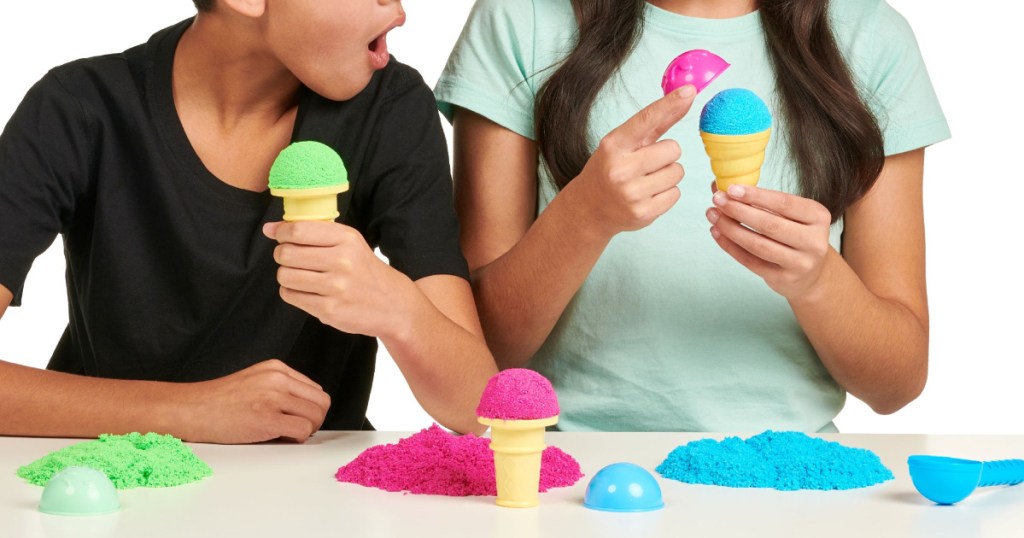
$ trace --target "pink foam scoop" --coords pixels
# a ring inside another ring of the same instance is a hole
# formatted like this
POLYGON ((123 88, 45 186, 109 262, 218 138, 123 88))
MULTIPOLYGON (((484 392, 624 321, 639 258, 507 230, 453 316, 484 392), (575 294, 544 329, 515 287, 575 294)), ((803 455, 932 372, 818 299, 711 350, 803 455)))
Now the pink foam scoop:
POLYGON ((486 418, 508 420, 532 420, 553 417, 559 414, 559 407, 556 394, 550 382, 542 375, 532 370, 519 368, 503 370, 490 379, 484 391, 477 409, 477 416, 486 418))
POLYGON ((710 51, 699 49, 695 49, 683 53, 675 58, 666 69, 662 82, 662 87, 666 95, 678 88, 689 84, 694 86, 699 93, 731 65, 723 59, 710 51))
MULTIPOLYGON (((352 461, 338 469, 335 476, 339 482, 347 482, 394 492, 405 491, 414 494, 457 496, 497 495, 494 455, 490 447, 491 440, 468 434, 464 436, 453 435, 435 424, 430 427, 392 444, 377 445, 366 450, 352 461)), ((570 455, 550 445, 543 451, 538 492, 544 492, 554 488, 572 486, 583 476, 578 462, 570 455)))

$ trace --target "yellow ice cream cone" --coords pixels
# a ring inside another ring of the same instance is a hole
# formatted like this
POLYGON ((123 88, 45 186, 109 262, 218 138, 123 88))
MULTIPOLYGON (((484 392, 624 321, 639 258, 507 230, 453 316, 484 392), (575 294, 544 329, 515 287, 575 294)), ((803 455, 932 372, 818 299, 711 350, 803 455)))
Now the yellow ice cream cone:
POLYGON ((711 160, 711 166, 716 178, 716 184, 719 191, 726 191, 732 184, 756 185, 760 176, 761 167, 764 161, 765 151, 771 132, 770 128, 760 132, 746 135, 720 135, 701 131, 700 134, 705 146, 706 151, 711 160))
POLYGON ((289 222, 318 220, 327 221, 334 221, 339 215, 337 208, 337 195, 348 190, 348 183, 325 187, 292 189, 283 188, 279 189, 271 189, 271 195, 283 198, 284 220, 289 222))
POLYGON ((491 441, 490 446, 494 453, 497 488, 497 505, 507 507, 520 508, 533 507, 539 504, 539 488, 542 454, 546 447, 544 436, 546 427, 557 423, 558 415, 546 418, 527 420, 507 420, 478 417, 479 422, 491 428, 491 441))

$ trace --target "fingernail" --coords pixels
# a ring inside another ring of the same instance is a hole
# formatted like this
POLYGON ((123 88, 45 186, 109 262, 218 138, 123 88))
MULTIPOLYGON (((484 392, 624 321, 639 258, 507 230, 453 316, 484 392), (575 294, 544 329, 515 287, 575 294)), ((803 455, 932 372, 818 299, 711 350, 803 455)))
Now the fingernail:
POLYGON ((733 185, 728 188, 728 193, 731 197, 736 198, 740 198, 745 195, 745 187, 738 185, 733 185))
POLYGON ((680 88, 677 92, 679 97, 686 98, 693 97, 696 93, 696 88, 692 85, 685 85, 680 88))
POLYGON ((716 223, 719 218, 718 210, 712 209, 708 209, 706 213, 707 218, 712 224, 716 223))
POLYGON ((265 236, 269 238, 273 239, 274 226, 271 225, 273 224, 268 222, 263 225, 262 230, 265 236))
POLYGON ((711 234, 715 239, 719 238, 721 234, 717 227, 712 227, 710 230, 711 234))
POLYGON ((715 205, 722 206, 726 203, 726 195, 720 191, 717 191, 713 196, 713 202, 715 205))

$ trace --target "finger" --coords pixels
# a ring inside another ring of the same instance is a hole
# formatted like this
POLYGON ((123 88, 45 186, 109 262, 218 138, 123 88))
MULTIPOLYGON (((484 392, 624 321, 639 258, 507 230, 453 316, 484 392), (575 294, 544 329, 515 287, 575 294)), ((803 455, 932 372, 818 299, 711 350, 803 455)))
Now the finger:
POLYGON ((719 230, 721 234, 751 254, 763 260, 783 267, 790 266, 798 253, 793 249, 774 240, 764 236, 743 226, 737 221, 715 209, 711 209, 718 215, 709 215, 709 220, 714 219, 715 228, 719 230))
POLYGON ((712 193, 714 196, 714 193, 718 192, 717 183, 717 181, 713 180, 712 179, 710 187, 712 193))
POLYGON ((327 315, 327 303, 328 299, 321 295, 295 290, 285 287, 280 287, 280 295, 285 302, 298 308, 323 321, 323 317, 327 315))
POLYGON ((313 294, 324 295, 327 287, 325 281, 330 277, 325 273, 283 266, 278 268, 277 275, 278 283, 284 288, 313 294))
POLYGON ((350 228, 335 222, 312 221, 301 221, 299 222, 286 222, 278 226, 275 231, 275 239, 280 243, 292 243, 300 245, 324 247, 337 245, 346 239, 347 232, 350 228))
POLYGON ((281 395, 281 399, 277 402, 281 412, 285 414, 302 418, 309 422, 310 434, 317 425, 321 423, 324 417, 325 412, 319 406, 308 400, 290 395, 281 395))
POLYGON ((652 197, 651 203, 652 211, 659 216, 662 215, 672 208, 678 201, 681 197, 681 193, 678 187, 673 186, 673 187, 652 197))
POLYGON ((276 239, 276 234, 277 230, 283 222, 268 222, 264 224, 264 225, 262 230, 265 236, 271 239, 276 239))
POLYGON ((714 203, 722 213, 763 235, 771 238, 780 243, 799 250, 808 248, 813 245, 813 239, 808 232, 810 228, 804 224, 798 223, 761 208, 749 205, 744 202, 733 199, 723 193, 713 196, 714 203))
MULTIPOLYGON (((293 383, 288 384, 288 392, 293 396, 301 399, 314 405, 318 411, 317 415, 320 421, 322 421, 330 407, 330 396, 325 392, 318 385, 315 387, 305 381, 293 378, 293 383)), ((296 374, 301 376, 301 373, 293 371, 296 374)))
POLYGON ((678 161, 681 156, 681 149, 679 145, 675 140, 665 139, 640 149, 635 152, 634 157, 641 160, 641 172, 644 174, 649 174, 661 169, 670 164, 678 161))
POLYGON ((732 198, 767 210, 797 222, 808 224, 814 224, 831 223, 831 216, 826 208, 817 202, 804 197, 768 189, 763 189, 753 186, 731 185, 726 193, 732 198))
POLYGON ((290 243, 283 243, 274 248, 274 260, 280 265, 294 268, 320 272, 325 272, 340 266, 351 265, 350 261, 346 264, 339 259, 337 250, 329 247, 314 247, 290 243))
POLYGON ((779 267, 755 256, 739 246, 721 233, 717 226, 713 226, 711 229, 712 236, 718 245, 728 254, 740 264, 752 272, 764 278, 771 273, 779 270, 779 267))
POLYGON ((632 151, 651 144, 659 139, 670 128, 686 115, 692 105, 696 91, 692 85, 686 85, 655 101, 640 111, 610 133, 606 138, 607 143, 614 149, 622 151, 632 151))
POLYGON ((305 418, 284 414, 279 414, 273 421, 280 438, 297 442, 304 442, 311 436, 314 431, 312 423, 305 418))
POLYGON ((322 386, 301 372, 294 369, 279 359, 271 359, 259 364, 267 365, 265 366, 269 368, 286 374, 292 378, 312 386, 318 389, 322 390, 322 386))
POLYGON ((639 189, 643 192, 647 192, 652 197, 672 189, 676 188, 684 176, 683 166, 676 162, 673 162, 658 171, 651 173, 636 180, 639 189))

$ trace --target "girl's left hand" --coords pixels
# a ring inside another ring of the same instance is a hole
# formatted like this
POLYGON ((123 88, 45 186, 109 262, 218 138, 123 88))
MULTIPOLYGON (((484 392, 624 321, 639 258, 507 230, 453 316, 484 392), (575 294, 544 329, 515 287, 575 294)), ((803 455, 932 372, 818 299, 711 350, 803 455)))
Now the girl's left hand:
POLYGON ((274 258, 280 266, 277 275, 282 299, 315 317, 325 324, 347 333, 383 337, 392 336, 392 332, 402 331, 405 319, 402 313, 408 292, 416 287, 413 282, 378 258, 357 230, 335 222, 268 222, 263 229, 265 235, 279 243, 274 252, 274 258))
POLYGON ((711 234, 722 249, 744 266, 763 278, 771 288, 789 300, 798 299, 812 293, 822 274, 832 248, 829 243, 830 213, 823 205, 813 200, 786 193, 749 186, 731 185, 726 193, 717 191, 712 195, 715 207, 707 209, 706 216, 712 225, 711 234))

